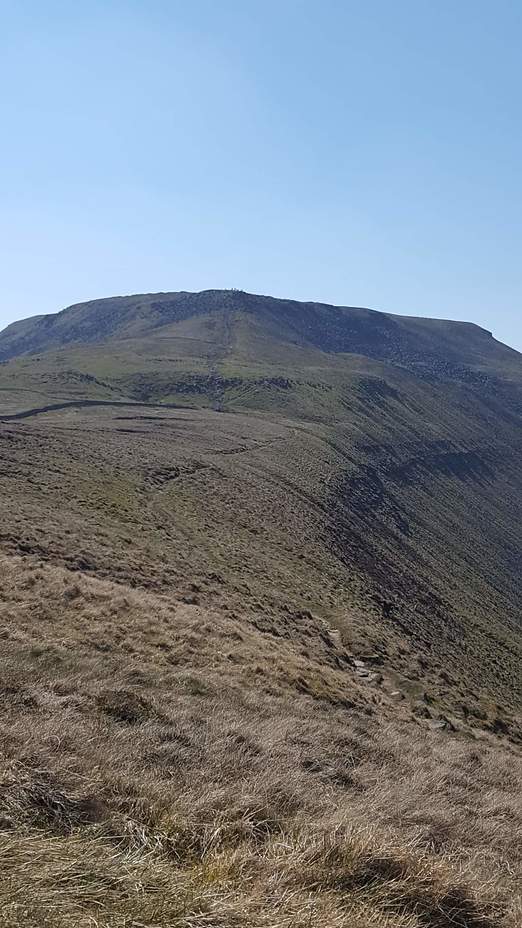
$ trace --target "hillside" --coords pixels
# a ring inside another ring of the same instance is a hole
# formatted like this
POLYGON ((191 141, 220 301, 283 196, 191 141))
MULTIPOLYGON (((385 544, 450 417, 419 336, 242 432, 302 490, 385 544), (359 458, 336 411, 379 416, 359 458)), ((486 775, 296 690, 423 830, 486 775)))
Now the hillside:
POLYGON ((197 926, 382 926, 386 928, 493 928, 518 925, 516 833, 521 821, 517 800, 521 729, 522 357, 477 326, 250 295, 235 290, 108 298, 16 323, 0 334, 0 525, 4 780, 0 832, 11 890, 3 925, 197 926))
POLYGON ((490 333, 473 324, 392 315, 362 308, 334 306, 310 302, 306 303, 251 294, 236 290, 210 290, 197 293, 164 293, 108 298, 75 305, 53 315, 37 316, 14 323, 1 332, 0 359, 6 360, 13 357, 76 344, 99 344, 111 339, 142 339, 151 335, 168 336, 168 327, 184 322, 239 314, 256 320, 256 324, 283 343, 312 346, 327 352, 347 352, 396 363, 427 365, 481 365, 508 369, 510 365, 517 366, 516 352, 494 341, 490 333))

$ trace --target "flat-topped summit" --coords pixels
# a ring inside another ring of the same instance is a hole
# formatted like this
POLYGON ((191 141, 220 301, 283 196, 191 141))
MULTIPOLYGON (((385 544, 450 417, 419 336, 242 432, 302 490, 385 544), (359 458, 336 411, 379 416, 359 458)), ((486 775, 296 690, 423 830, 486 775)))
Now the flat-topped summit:
POLYGON ((337 306, 316 302, 303 302, 252 294, 237 290, 206 290, 193 293, 184 291, 111 297, 73 305, 55 314, 33 317, 13 323, 0 334, 0 360, 72 345, 98 344, 110 340, 159 336, 170 326, 205 316, 217 317, 225 315, 233 331, 239 321, 255 324, 257 331, 283 342, 316 348, 329 353, 361 354, 372 358, 400 363, 419 363, 437 360, 465 363, 491 362, 510 363, 517 353, 495 341, 489 332, 473 324, 395 315, 361 307, 337 306))

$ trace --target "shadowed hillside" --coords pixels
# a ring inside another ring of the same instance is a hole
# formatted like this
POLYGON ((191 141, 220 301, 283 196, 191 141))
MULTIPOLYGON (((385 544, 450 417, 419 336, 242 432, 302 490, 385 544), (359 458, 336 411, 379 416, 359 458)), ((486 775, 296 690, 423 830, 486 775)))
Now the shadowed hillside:
POLYGON ((5 770, 1 833, 15 902, 3 924, 186 926, 296 925, 416 928, 517 925, 516 773, 520 750, 522 357, 476 326, 255 296, 233 290, 101 299, 13 325, 0 334, 0 454, 4 718, 2 736, 5 770), (21 873, 41 873, 30 899, 21 873), (65 910, 52 887, 65 884, 65 910))

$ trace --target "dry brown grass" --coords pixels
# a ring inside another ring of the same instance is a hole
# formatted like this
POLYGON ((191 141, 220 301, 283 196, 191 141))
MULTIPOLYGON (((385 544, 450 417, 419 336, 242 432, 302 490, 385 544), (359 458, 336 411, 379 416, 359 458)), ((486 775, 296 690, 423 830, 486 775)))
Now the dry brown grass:
POLYGON ((430 731, 380 688, 370 688, 342 658, 342 649, 317 618, 288 616, 287 627, 270 628, 265 615, 250 619, 180 601, 174 597, 91 578, 29 558, 5 557, 0 564, 1 697, 0 742, 0 925, 5 927, 194 928, 291 928, 518 928, 522 912, 516 894, 522 872, 517 844, 522 826, 520 757, 515 747, 499 740, 430 731))

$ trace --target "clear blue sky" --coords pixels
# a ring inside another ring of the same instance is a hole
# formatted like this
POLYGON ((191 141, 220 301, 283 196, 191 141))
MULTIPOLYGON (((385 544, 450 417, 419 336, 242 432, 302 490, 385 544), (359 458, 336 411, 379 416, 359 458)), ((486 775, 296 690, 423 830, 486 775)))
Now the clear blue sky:
POLYGON ((518 0, 269 0, 89 0, 83 3, 31 0, 0 0, 0 112, 2 135, 0 150, 0 324, 98 296, 147 291, 233 287, 281 296, 367 306, 388 311, 472 320, 494 331, 496 336, 522 350, 522 3, 518 0))

